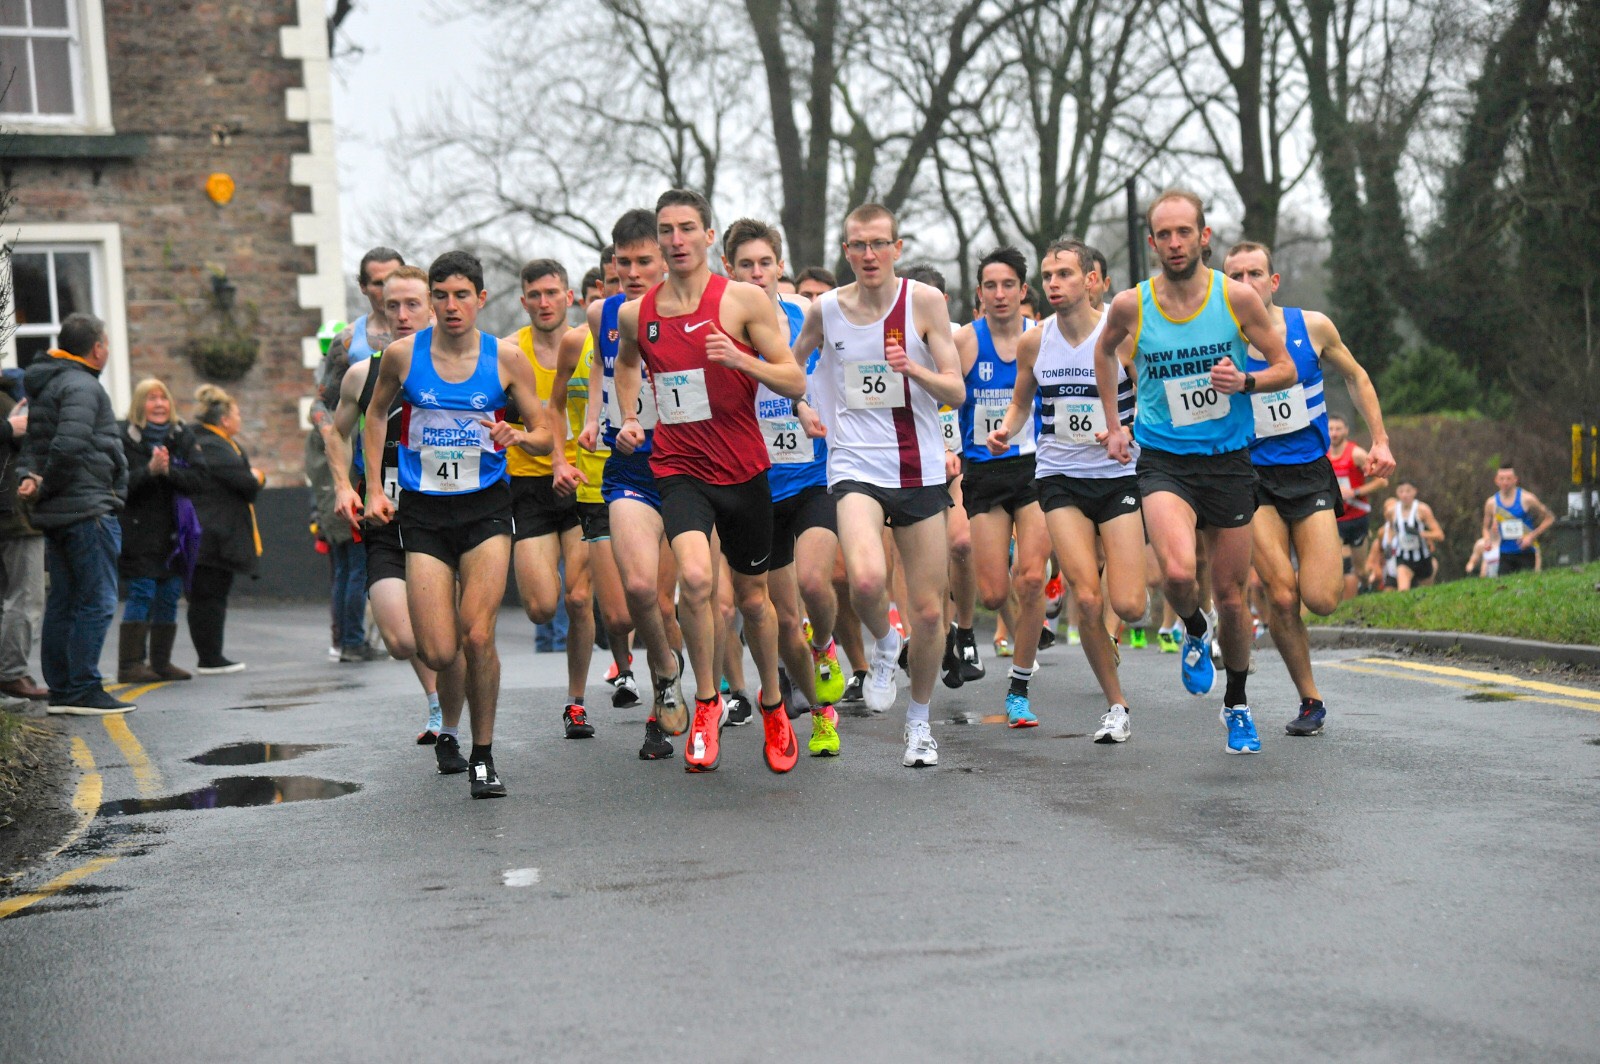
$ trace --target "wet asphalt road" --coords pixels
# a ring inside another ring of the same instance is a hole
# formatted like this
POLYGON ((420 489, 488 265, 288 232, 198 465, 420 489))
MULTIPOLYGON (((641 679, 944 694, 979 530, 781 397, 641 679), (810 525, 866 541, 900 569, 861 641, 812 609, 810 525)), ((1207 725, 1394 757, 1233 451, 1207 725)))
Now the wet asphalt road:
MULTIPOLYGON (((1215 1060, 1590 1061, 1600 1058, 1600 816, 1593 795, 1600 768, 1600 700, 1372 660, 1369 651, 1319 652, 1332 723, 1320 739, 1283 737, 1293 693, 1273 652, 1263 648, 1251 690, 1265 741, 1261 757, 1224 756, 1217 700, 1180 694, 1175 655, 1128 651, 1123 674, 1134 702, 1134 739, 1118 748, 1088 741, 1102 707, 1077 648, 1048 650, 1034 692, 1041 728, 936 724, 942 765, 918 772, 900 767, 900 713, 844 718, 845 756, 774 777, 760 763, 758 725, 725 732, 723 769, 703 777, 635 758, 644 712, 612 709, 598 682, 590 689, 600 735, 584 743, 560 738, 561 657, 533 654, 525 620, 502 616, 506 693, 495 757, 511 797, 471 803, 465 778, 434 775, 430 750, 412 745, 423 706, 407 667, 326 663, 323 611, 258 609, 230 618, 230 647, 252 663, 247 673, 157 689, 128 720, 133 746, 95 720, 71 722, 102 774, 105 802, 180 794, 221 778, 268 774, 359 784, 354 794, 274 806, 96 816, 80 841, 9 891, 83 878, 0 921, 0 1057, 6 1061, 433 1060, 1215 1060), (185 760, 225 744, 251 740, 328 746, 269 766, 202 766, 185 760)), ((988 680, 936 696, 934 718, 998 713, 1003 669, 991 659, 988 680)))

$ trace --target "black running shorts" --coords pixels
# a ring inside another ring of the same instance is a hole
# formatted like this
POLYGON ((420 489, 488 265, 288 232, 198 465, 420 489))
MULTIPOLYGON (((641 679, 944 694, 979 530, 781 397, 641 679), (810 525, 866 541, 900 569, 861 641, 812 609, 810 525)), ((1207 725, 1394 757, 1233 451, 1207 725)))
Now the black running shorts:
POLYGON ((363 526, 362 534, 366 552, 366 571, 365 586, 368 593, 377 582, 386 579, 405 579, 405 559, 396 518, 381 526, 363 526))
POLYGON ((1336 518, 1343 512, 1342 495, 1328 459, 1324 455, 1309 463, 1289 465, 1257 465, 1256 507, 1273 507, 1285 522, 1292 523, 1303 520, 1318 512, 1332 511, 1336 518))
POLYGON ((583 541, 592 543, 610 539, 609 507, 603 503, 592 503, 578 502, 576 508, 582 530, 583 541))
POLYGON ((1364 515, 1355 519, 1338 522, 1338 533, 1343 544, 1353 550, 1362 547, 1367 540, 1370 530, 1369 525, 1370 515, 1364 515))
POLYGON ((502 481, 479 491, 464 494, 432 495, 402 489, 399 507, 399 531, 402 546, 407 553, 427 554, 459 570, 460 557, 495 536, 514 536, 515 527, 510 486, 502 481))
POLYGON ((1137 479, 1143 499, 1164 491, 1180 497, 1196 514, 1196 527, 1233 528, 1248 525, 1255 510, 1256 474, 1247 448, 1214 455, 1176 454, 1144 446, 1138 460, 1137 479))
POLYGON ((878 501, 885 515, 885 525, 891 528, 909 526, 938 515, 953 505, 949 492, 946 487, 938 485, 903 488, 886 488, 854 480, 842 480, 830 487, 829 492, 837 497, 850 493, 864 494, 878 501))
POLYGON ((1508 553, 1502 550, 1500 556, 1498 574, 1503 576, 1521 572, 1532 572, 1535 568, 1535 552, 1531 549, 1525 551, 1508 553))
POLYGON ((1137 477, 1133 475, 1105 478, 1078 478, 1057 474, 1039 478, 1038 493, 1042 508, 1046 513, 1065 507, 1076 508, 1098 526, 1123 515, 1140 513, 1140 495, 1137 477))
POLYGON ((511 491, 516 530, 515 537, 517 541, 562 533, 580 524, 575 495, 559 496, 553 490, 553 476, 515 477, 511 477, 511 491))
POLYGON ((1038 501, 1035 477, 1035 456, 1030 454, 979 462, 969 460, 963 463, 962 492, 964 510, 970 518, 1000 507, 1013 517, 1017 510, 1038 501))
POLYGON ((788 498, 773 504, 772 557, 769 570, 781 569, 794 561, 795 544, 802 534, 811 528, 823 528, 836 533, 836 498, 822 485, 813 485, 788 498))
POLYGON ((719 534, 722 552, 735 572, 746 575, 760 574, 769 571, 772 552, 773 510, 767 473, 763 472, 743 483, 732 485, 709 484, 687 475, 675 475, 657 479, 663 525, 669 543, 686 532, 701 532, 709 538, 714 527, 719 534))

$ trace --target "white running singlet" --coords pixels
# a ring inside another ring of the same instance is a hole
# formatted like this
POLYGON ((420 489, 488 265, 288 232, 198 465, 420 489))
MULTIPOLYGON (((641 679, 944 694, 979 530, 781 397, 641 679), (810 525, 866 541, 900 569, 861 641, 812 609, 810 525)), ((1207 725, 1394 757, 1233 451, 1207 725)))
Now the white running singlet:
POLYGON ((937 370, 925 341, 916 330, 911 296, 917 282, 901 278, 897 298, 885 317, 865 325, 853 324, 840 311, 836 290, 818 298, 823 330, 821 354, 811 381, 817 410, 827 429, 829 487, 847 479, 889 489, 945 485, 944 446, 937 402, 928 392, 888 368, 884 352, 889 337, 894 337, 912 360, 932 370, 937 370))
MULTIPOLYGON (((1074 346, 1064 337, 1054 314, 1042 326, 1041 342, 1033 370, 1038 389, 1041 420, 1036 449, 1036 476, 1063 475, 1075 478, 1104 479, 1135 474, 1140 450, 1138 443, 1129 439, 1130 462, 1124 466, 1109 457, 1103 444, 1095 441, 1095 433, 1106 431, 1105 416, 1095 377, 1095 351, 1107 319, 1104 314, 1082 344, 1074 346)), ((1119 366, 1118 409, 1123 425, 1132 424, 1134 414, 1134 387, 1125 367, 1119 366)))

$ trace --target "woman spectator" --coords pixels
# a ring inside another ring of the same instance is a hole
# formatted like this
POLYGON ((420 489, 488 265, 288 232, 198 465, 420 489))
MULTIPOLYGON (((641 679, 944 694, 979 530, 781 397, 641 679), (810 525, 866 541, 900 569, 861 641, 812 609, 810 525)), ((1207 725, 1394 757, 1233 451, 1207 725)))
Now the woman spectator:
POLYGON ((176 416, 171 393, 161 381, 150 377, 135 386, 127 419, 119 425, 129 469, 128 498, 122 518, 123 541, 118 570, 126 586, 126 599, 120 631, 118 680, 121 684, 191 679, 190 673, 173 665, 171 660, 177 629, 177 609, 193 560, 180 547, 179 509, 193 515, 189 497, 203 487, 203 466, 192 431, 176 416))
POLYGON ((203 532, 189 601, 188 620, 191 637, 199 656, 197 672, 205 676, 242 671, 246 666, 223 656, 227 600, 236 574, 255 575, 262 548, 253 503, 265 481, 265 474, 251 466, 248 457, 235 439, 242 425, 238 404, 224 391, 215 385, 203 385, 196 391, 198 429, 196 435, 206 473, 201 488, 192 496, 203 532))

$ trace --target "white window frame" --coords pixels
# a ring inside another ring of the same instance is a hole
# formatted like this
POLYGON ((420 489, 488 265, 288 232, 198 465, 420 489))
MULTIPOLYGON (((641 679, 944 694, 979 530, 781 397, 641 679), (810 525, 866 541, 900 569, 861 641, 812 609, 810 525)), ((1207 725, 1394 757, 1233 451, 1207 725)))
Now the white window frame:
POLYGON ((8 129, 26 133, 84 134, 108 134, 114 132, 111 114, 106 39, 102 0, 67 0, 68 26, 76 108, 72 115, 48 115, 16 113, 0 113, 0 118, 8 129))
MULTIPOLYGON (((110 355, 100 380, 112 398, 113 406, 119 417, 124 415, 131 396, 131 389, 121 231, 117 223, 76 223, 72 224, 22 224, 17 226, 14 237, 6 243, 6 269, 10 269, 10 254, 17 250, 41 250, 90 251, 94 290, 94 313, 105 322, 110 355)), ((10 368, 16 365, 17 353, 14 335, 8 335, 0 359, 0 363, 10 368)), ((15 333, 15 306, 6 308, 6 321, 15 333)))

